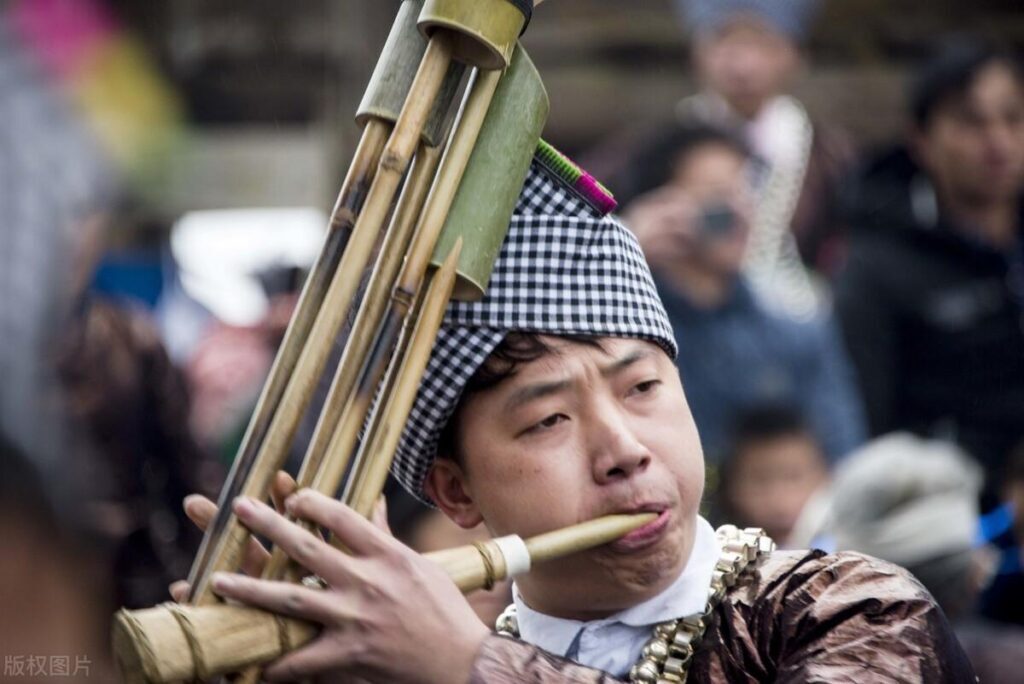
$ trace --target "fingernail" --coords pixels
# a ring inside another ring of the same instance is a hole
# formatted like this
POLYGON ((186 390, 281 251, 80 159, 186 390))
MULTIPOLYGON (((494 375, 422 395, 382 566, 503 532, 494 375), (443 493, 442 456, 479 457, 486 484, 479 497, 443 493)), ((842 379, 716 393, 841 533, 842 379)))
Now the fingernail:
POLYGON ((234 580, 228 573, 218 572, 212 576, 212 583, 215 590, 221 590, 230 589, 234 584, 234 580))
POLYGON ((296 496, 294 494, 285 499, 284 505, 285 509, 289 514, 293 514, 296 506, 296 496))
POLYGON ((235 512, 240 515, 249 515, 253 513, 255 509, 252 500, 247 497, 237 497, 233 504, 235 512))

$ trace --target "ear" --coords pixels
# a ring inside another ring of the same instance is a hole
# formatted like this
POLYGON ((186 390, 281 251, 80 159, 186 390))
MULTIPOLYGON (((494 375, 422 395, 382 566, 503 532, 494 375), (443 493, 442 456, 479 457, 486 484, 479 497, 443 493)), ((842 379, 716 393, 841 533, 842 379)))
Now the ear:
POLYGON ((440 510, 459 526, 465 529, 474 528, 484 520, 469 490, 466 476, 461 466, 452 459, 439 457, 435 461, 424 483, 425 492, 433 500, 440 510))

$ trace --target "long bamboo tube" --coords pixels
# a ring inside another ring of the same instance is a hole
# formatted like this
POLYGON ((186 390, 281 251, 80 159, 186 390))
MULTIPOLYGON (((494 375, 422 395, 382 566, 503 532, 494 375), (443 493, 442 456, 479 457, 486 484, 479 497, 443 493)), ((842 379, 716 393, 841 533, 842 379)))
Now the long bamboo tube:
MULTIPOLYGON (((411 170, 366 292, 351 330, 333 381, 297 478, 297 486, 303 487, 311 486, 327 452, 331 435, 366 357, 371 341, 387 303, 387 294, 393 285, 438 166, 441 153, 439 148, 420 145, 411 170)), ((287 565, 287 558, 281 549, 275 548, 262 576, 268 579, 279 579, 287 565)))
POLYGON ((320 467, 332 434, 367 356, 372 340, 386 309, 389 294, 394 284, 418 220, 431 184, 434 179, 441 153, 439 148, 421 146, 411 172, 387 237, 380 251, 380 256, 357 316, 349 335, 350 342, 345 347, 334 379, 297 480, 299 487, 309 486, 320 467))
POLYGON ((353 450, 368 409, 398 338, 404 320, 413 302, 469 158, 501 76, 499 72, 481 72, 477 70, 450 144, 441 163, 441 169, 429 196, 400 277, 392 293, 391 304, 376 337, 367 363, 363 368, 355 390, 332 437, 328 454, 312 486, 318 491, 331 496, 336 492, 348 467, 353 450))
MULTIPOLYGON (((127 684, 160 684, 196 679, 205 680, 252 666, 266 664, 316 637, 317 629, 308 623, 285 618, 254 608, 220 604, 203 606, 163 606, 137 611, 120 611, 116 616, 114 630, 114 651, 127 684)), ((655 514, 609 516, 523 540, 534 565, 611 542, 652 520, 655 514)), ((463 592, 482 589, 490 582, 507 578, 508 565, 498 541, 492 540, 480 544, 426 554, 427 558, 439 564, 463 592)))
MULTIPOLYGON (((363 458, 357 460, 366 466, 356 474, 352 491, 346 498, 346 502, 360 515, 369 519, 375 504, 383 489, 401 433, 413 404, 443 318, 445 307, 454 288, 454 283, 439 283, 445 272, 438 272, 434 277, 420 309, 405 353, 395 356, 388 374, 393 382, 387 383, 388 391, 381 397, 378 409, 379 416, 374 416, 373 429, 361 448, 363 458), (443 304, 439 294, 434 293, 437 286, 444 293, 443 304)), ((450 264, 453 279, 463 243, 460 237, 444 265, 446 270, 450 264)))
POLYGON ((190 572, 190 580, 193 584, 208 562, 218 531, 224 528, 232 500, 236 497, 255 462, 258 450, 283 395, 288 379, 294 370, 332 278, 338 267, 379 162, 383 147, 392 126, 381 119, 370 118, 367 122, 332 212, 325 241, 304 286, 258 401, 219 499, 218 518, 204 538, 190 572))
MULTIPOLYGON (((257 456, 257 461, 239 494, 260 499, 264 498, 274 473, 282 467, 301 417, 313 395, 318 380, 326 364, 332 344, 351 305, 380 228, 384 223, 399 185, 420 139, 420 135, 451 61, 450 36, 439 32, 430 42, 403 109, 382 154, 375 177, 340 264, 330 285, 310 333, 311 342, 304 347, 257 456)), ((234 571, 250 535, 234 515, 229 515, 209 561, 195 580, 193 592, 197 604, 217 601, 209 587, 209 578, 215 571, 234 571)))

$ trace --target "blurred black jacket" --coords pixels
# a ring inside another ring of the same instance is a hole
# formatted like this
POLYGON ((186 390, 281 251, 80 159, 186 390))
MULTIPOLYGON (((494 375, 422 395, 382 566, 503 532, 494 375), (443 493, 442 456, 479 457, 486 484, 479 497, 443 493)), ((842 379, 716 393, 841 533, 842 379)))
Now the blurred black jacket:
POLYGON ((900 429, 957 440, 985 465, 991 484, 1011 447, 1024 437, 1024 256, 1020 239, 1013 250, 1002 252, 950 224, 942 216, 929 183, 906 150, 898 149, 877 157, 847 189, 846 206, 851 233, 848 260, 836 284, 837 311, 862 390, 872 435, 900 429))

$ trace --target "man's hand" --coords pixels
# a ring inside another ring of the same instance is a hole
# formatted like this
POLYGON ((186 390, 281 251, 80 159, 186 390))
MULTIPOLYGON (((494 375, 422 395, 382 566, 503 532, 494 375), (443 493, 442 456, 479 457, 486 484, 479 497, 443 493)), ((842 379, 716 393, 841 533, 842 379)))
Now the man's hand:
POLYGON ((489 631, 479 620, 445 572, 339 502, 306 489, 290 497, 285 504, 289 515, 329 529, 352 553, 345 554, 266 505, 248 498, 235 501, 234 512, 245 526, 283 548, 293 560, 325 580, 329 588, 321 590, 288 583, 259 580, 239 574, 217 573, 213 578, 213 589, 222 596, 282 614, 324 625, 321 634, 310 644, 277 660, 263 674, 270 681, 287 681, 316 675, 390 683, 417 682, 448 684, 467 682, 476 654, 489 631))
POLYGON ((698 210, 685 192, 673 187, 665 186, 639 197, 628 206, 622 217, 623 223, 635 234, 648 261, 654 269, 671 265, 688 253, 695 238, 694 221, 698 210))
MULTIPOLYGON (((201 495, 194 494, 185 498, 183 505, 186 514, 199 529, 205 531, 217 515, 217 506, 207 498, 201 495)), ((259 576, 269 557, 268 551, 255 539, 250 538, 242 563, 242 572, 252 576, 259 576)), ((294 479, 284 471, 278 471, 271 485, 271 498, 279 511, 284 511, 284 501, 297 490, 297 485, 294 479)), ((169 590, 171 595, 177 603, 187 601, 190 590, 188 582, 182 580, 171 584, 169 590)))

